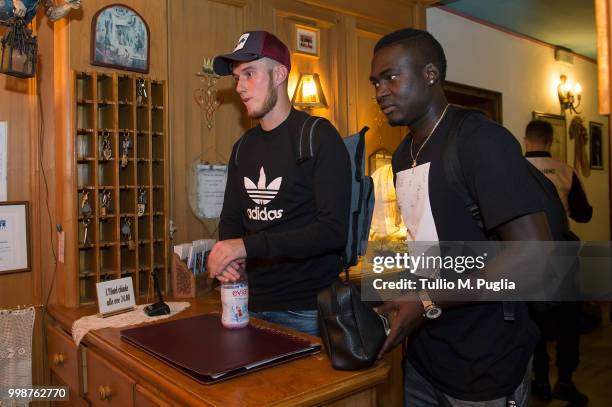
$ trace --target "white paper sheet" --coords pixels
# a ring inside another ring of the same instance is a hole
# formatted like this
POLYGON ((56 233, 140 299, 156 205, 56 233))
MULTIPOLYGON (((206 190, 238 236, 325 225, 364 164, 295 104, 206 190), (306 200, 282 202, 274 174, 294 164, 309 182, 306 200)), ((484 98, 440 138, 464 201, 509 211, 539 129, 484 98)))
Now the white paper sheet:
POLYGON ((28 254, 26 226, 26 207, 23 205, 4 205, 0 207, 0 271, 23 270, 28 268, 28 254))
POLYGON ((227 180, 227 165, 197 165, 197 199, 199 215, 200 218, 206 218, 210 219, 219 218, 223 204, 225 188, 227 180))

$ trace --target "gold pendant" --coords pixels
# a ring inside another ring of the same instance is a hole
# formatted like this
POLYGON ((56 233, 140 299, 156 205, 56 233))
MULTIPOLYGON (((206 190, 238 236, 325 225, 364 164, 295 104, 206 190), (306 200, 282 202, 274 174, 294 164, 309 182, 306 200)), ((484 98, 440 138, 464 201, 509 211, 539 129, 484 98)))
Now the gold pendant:
POLYGON ((413 160, 412 165, 411 167, 414 168, 418 165, 417 164, 416 160, 413 160))
POLYGON ((131 251, 135 250, 135 244, 134 240, 131 239, 131 236, 130 239, 128 242, 128 249, 131 251))
POLYGON ((102 206, 100 209, 100 215, 103 219, 104 218, 107 216, 107 211, 106 207, 102 206))

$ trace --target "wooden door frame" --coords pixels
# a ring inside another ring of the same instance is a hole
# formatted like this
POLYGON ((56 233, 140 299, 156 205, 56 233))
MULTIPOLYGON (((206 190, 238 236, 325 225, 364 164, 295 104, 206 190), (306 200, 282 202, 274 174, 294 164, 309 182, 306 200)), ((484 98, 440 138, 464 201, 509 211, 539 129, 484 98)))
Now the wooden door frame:
POLYGON ((503 125, 503 112, 502 93, 497 91, 480 88, 473 86, 449 81, 445 81, 443 87, 449 103, 459 104, 468 107, 470 107, 485 111, 493 120, 503 125), (480 103, 486 103, 490 105, 491 109, 483 109, 477 105, 480 103), (458 103, 459 98, 463 97, 468 103, 458 103))

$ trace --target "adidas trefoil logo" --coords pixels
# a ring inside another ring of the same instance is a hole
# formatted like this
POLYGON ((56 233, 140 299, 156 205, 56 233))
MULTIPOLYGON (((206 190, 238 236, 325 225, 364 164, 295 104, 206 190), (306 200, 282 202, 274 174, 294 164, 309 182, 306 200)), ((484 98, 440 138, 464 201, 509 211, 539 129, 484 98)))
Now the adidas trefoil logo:
POLYGON ((261 167, 257 185, 247 177, 244 177, 244 185, 248 195, 257 205, 264 205, 264 208, 257 206, 247 209, 247 215, 250 220, 269 221, 282 218, 283 209, 275 210, 268 210, 265 206, 275 198, 280 188, 282 181, 282 176, 275 179, 266 186, 266 175, 263 167, 261 167))
POLYGON ((259 179, 256 186, 248 177, 244 177, 244 185, 250 198, 257 204, 266 205, 276 196, 281 185, 282 177, 279 177, 273 180, 270 184, 266 186, 266 175, 263 167, 261 167, 260 172, 259 179))

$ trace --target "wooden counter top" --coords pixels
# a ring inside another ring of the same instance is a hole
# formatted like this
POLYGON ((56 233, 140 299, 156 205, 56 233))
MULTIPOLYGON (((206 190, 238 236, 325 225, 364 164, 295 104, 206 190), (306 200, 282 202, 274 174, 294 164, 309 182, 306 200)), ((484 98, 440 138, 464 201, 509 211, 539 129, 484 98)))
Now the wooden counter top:
MULTIPOLYGON (((389 368, 383 360, 370 369, 358 371, 335 371, 324 352, 302 358, 212 385, 203 385, 120 338, 120 331, 125 328, 107 328, 89 332, 83 340, 83 344, 88 350, 93 350, 119 369, 131 376, 138 383, 162 398, 169 399, 184 405, 233 406, 256 406, 273 405, 310 406, 330 403, 335 406, 352 405, 376 405, 376 386, 386 380, 389 368)), ((80 317, 97 313, 96 307, 68 308, 51 304, 48 312, 65 330, 70 331, 73 322, 80 317)), ((179 319, 216 311, 220 308, 217 291, 191 301, 191 307, 170 319, 179 319)), ((319 343, 321 339, 290 331, 294 334, 319 343)), ((263 321, 255 320, 255 324, 272 325, 263 321)), ((155 322, 162 323, 167 320, 155 322)))

